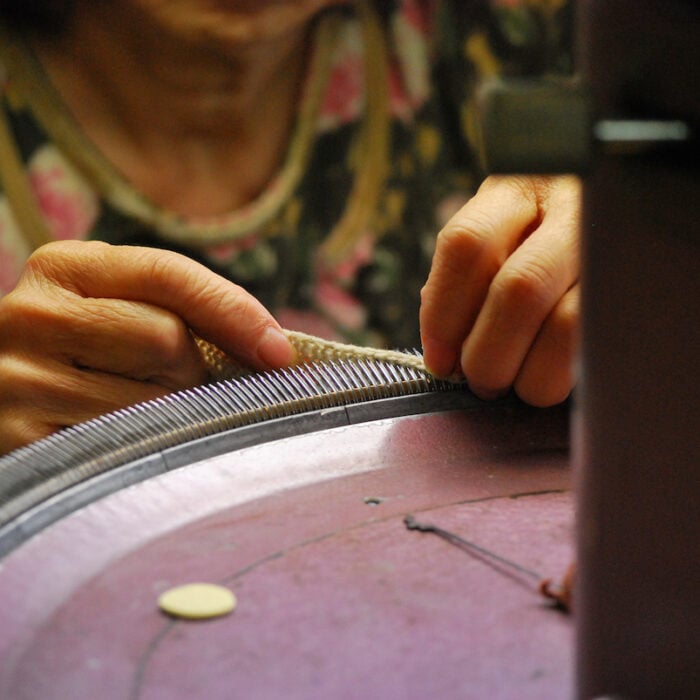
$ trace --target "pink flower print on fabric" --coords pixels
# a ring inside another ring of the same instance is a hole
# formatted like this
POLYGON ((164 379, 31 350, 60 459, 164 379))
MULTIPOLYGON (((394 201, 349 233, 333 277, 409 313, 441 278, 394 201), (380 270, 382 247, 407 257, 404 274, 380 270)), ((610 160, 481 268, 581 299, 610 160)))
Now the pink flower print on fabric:
POLYGON ((361 112, 364 101, 364 69, 362 57, 357 55, 347 55, 343 62, 333 69, 324 97, 321 107, 320 120, 322 129, 328 130, 355 120, 361 112))
POLYGON ((39 207, 47 222, 51 236, 58 240, 86 239, 99 214, 99 207, 97 195, 87 184, 54 146, 47 145, 37 151, 29 164, 29 176, 30 184, 36 195, 39 207))
POLYGON ((339 36, 332 60, 331 70, 322 100, 318 120, 319 131, 329 131, 357 120, 363 111, 365 102, 364 49, 359 22, 353 19, 346 22, 339 36))
POLYGON ((348 291, 356 279, 360 269, 371 262, 374 250, 374 236, 368 232, 359 239, 353 249, 344 258, 334 265, 321 264, 317 273, 317 283, 314 292, 316 306, 335 323, 347 330, 354 331, 363 329, 366 324, 367 311, 357 298, 348 291))
POLYGON ((403 0, 401 11, 396 14, 392 22, 393 44, 395 48, 395 57, 390 75, 390 94, 392 113, 400 118, 405 119, 428 99, 430 91, 430 81, 431 59, 429 49, 431 33, 433 29, 435 10, 434 3, 423 0, 403 0))
POLYGON ((282 327, 286 329, 301 332, 323 338, 328 340, 341 341, 346 340, 343 336, 337 332, 333 324, 316 311, 304 311, 286 307, 280 309, 275 312, 275 317, 282 327))
POLYGON ((409 122, 414 112, 410 99, 404 84, 404 78, 400 66, 393 60, 388 68, 389 110, 392 116, 405 122, 409 122))
POLYGON ((356 278, 358 271, 363 267, 369 264, 373 259, 375 239, 374 235, 368 232, 358 239, 354 247, 350 250, 348 254, 335 264, 331 265, 322 264, 320 268, 320 275, 325 276, 330 279, 335 279, 339 282, 346 285, 353 282, 356 278))
POLYGON ((401 18, 425 37, 429 37, 433 30, 437 4, 436 0, 401 0, 400 7, 397 17, 401 18))
MULTIPOLYGON (((392 50, 389 60, 389 102, 391 115, 405 121, 410 119, 414 110, 428 99, 430 71, 428 49, 435 13, 435 0, 404 0, 392 20, 390 43, 392 50)), ((364 47, 360 25, 357 20, 350 20, 346 24, 339 38, 330 75, 321 106, 319 118, 319 130, 328 131, 357 120, 363 113, 366 99, 364 47)))
POLYGON ((253 250, 261 240, 261 234, 256 233, 254 234, 249 234, 234 241, 211 246, 206 249, 207 255, 213 260, 220 263, 228 263, 240 253, 253 250))
POLYGON ((340 287, 335 280, 328 278, 319 279, 315 291, 315 302, 317 306, 328 318, 341 327, 349 331, 357 331, 362 329, 366 326, 367 313, 365 308, 354 296, 340 287))
POLYGON ((450 220, 455 215, 466 205, 472 195, 465 192, 453 192, 440 200, 436 206, 436 223, 441 228, 445 226, 450 220))

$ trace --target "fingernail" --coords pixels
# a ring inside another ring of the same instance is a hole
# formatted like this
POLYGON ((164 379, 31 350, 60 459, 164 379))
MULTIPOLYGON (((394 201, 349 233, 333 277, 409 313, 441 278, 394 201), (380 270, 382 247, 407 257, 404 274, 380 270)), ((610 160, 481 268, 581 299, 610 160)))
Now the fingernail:
POLYGON ((494 390, 496 389, 482 387, 468 382, 468 385, 471 391, 479 398, 486 401, 494 401, 507 395, 509 392, 509 388, 494 390))
POLYGON ((269 327, 265 331, 257 348, 257 354, 260 360, 267 366, 275 368, 288 366, 293 362, 295 355, 294 349, 284 333, 273 327, 269 327))
POLYGON ((434 359, 431 363, 425 362, 425 366, 428 372, 438 378, 444 379, 448 377, 452 374, 452 367, 448 363, 442 362, 435 362, 434 359))
POLYGON ((434 343, 425 348, 424 343, 424 362, 429 372, 437 377, 445 378, 450 376, 455 373, 455 368, 458 367, 457 354, 452 350, 445 347, 439 347, 434 343))

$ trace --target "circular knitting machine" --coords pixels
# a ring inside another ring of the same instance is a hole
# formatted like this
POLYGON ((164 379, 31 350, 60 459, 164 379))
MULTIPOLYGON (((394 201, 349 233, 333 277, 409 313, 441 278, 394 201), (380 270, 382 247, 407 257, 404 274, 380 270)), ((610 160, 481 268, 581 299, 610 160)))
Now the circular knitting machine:
POLYGON ((538 591, 540 578, 559 578, 574 558, 566 407, 538 411, 509 398, 493 404, 482 403, 461 386, 437 381, 421 371, 377 361, 343 361, 221 382, 122 411, 63 432, 0 459, 0 597, 3 601, 0 643, 0 698, 43 698, 169 698, 566 698, 572 687, 573 626, 571 618, 538 591), (207 620, 181 620, 159 610, 157 596, 172 587, 195 582, 217 583, 233 591, 239 603, 231 614, 207 620))
POLYGON ((534 410, 510 398, 484 405, 459 385, 439 384, 419 370, 378 361, 333 363, 218 383, 92 421, 0 458, 0 699, 163 698, 620 698, 699 697, 698 631, 698 543, 700 348, 698 193, 698 8, 691 0, 593 0, 577 4, 584 90, 552 91, 552 84, 496 86, 497 122, 484 130, 503 172, 584 172, 581 377, 576 410, 577 530, 575 551, 566 407, 534 410), (158 597, 175 586, 198 582, 223 585, 237 596, 233 612, 208 620, 180 620, 159 610, 158 597), (555 584, 575 557, 578 563, 576 643, 572 619, 538 591, 562 597, 555 584))

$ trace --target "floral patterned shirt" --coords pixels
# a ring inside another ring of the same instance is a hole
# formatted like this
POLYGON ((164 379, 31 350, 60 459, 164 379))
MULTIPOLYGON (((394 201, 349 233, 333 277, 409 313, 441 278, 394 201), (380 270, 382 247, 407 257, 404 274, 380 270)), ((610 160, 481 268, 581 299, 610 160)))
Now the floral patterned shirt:
MULTIPOLYGON (((386 3, 381 25, 387 54, 386 86, 390 119, 388 166, 373 214, 338 259, 317 254, 325 238, 342 216, 358 167, 353 159, 366 105, 365 45, 356 14, 339 9, 340 29, 335 36, 328 75, 314 119, 313 140, 303 174, 272 217, 243 234, 209 244, 182 243, 147 225, 99 189, 49 134, 25 98, 9 67, 0 65, 1 109, 5 111, 32 191, 52 239, 99 239, 114 243, 166 247, 184 252, 246 288, 272 310, 283 326, 332 339, 404 348, 418 346, 419 292, 427 277, 436 233, 476 189, 482 176, 469 141, 474 122, 474 89, 481 80, 498 75, 537 75, 548 72, 571 72, 569 10, 561 0, 396 0, 386 3)), ((17 223, 7 197, 0 190, 0 295, 13 288, 31 249, 17 223)), ((226 231, 226 216, 206 225, 226 231)), ((231 214, 239 221, 247 217, 246 209, 231 214)))

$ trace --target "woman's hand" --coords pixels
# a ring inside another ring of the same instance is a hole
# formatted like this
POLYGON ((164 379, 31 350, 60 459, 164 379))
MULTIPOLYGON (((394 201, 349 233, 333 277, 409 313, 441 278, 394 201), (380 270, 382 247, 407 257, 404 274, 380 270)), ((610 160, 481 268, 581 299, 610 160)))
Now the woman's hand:
POLYGON ((154 249, 112 246, 97 242, 61 242, 43 246, 31 257, 15 290, 0 300, 0 454, 45 436, 63 426, 73 425, 109 411, 205 382, 207 373, 190 331, 213 343, 246 365, 260 369, 284 366, 293 360, 294 352, 275 320, 258 301, 240 288, 182 255, 154 249))
POLYGON ((579 262, 578 247, 580 187, 575 177, 489 177, 474 197, 455 215, 438 236, 431 272, 422 293, 421 333, 426 365, 440 377, 462 371, 475 394, 488 399, 504 394, 511 386, 529 404, 544 406, 562 402, 574 387, 573 363, 578 337, 579 262))

